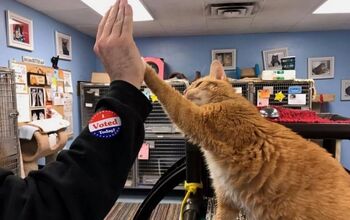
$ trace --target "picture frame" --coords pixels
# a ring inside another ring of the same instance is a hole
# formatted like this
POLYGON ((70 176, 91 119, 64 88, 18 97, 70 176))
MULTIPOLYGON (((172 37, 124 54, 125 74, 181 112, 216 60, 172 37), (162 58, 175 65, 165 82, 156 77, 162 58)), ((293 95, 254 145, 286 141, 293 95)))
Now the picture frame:
POLYGON ((45 106, 45 91, 43 87, 31 87, 29 88, 30 102, 30 107, 33 108, 44 108, 45 106))
POLYGON ((7 35, 7 40, 8 46, 25 50, 32 51, 34 50, 34 46, 33 21, 27 18, 14 13, 11 11, 7 10, 6 13, 7 35))
POLYGON ((274 49, 268 50, 263 50, 263 61, 264 69, 267 70, 277 70, 282 69, 282 64, 281 59, 288 56, 288 48, 278 48, 274 49))
POLYGON ((43 86, 47 85, 46 80, 46 75, 42 74, 28 72, 28 85, 31 86, 43 86))
POLYGON ((224 70, 232 70, 236 69, 236 49, 214 49, 216 50, 212 50, 212 61, 217 60, 219 60, 222 64, 224 68, 224 70))
POLYGON ((334 69, 335 57, 315 57, 311 58, 308 58, 308 78, 311 79, 327 79, 334 78, 334 69))
POLYGON ((45 113, 45 109, 34 109, 30 111, 30 113, 31 121, 35 121, 44 119, 46 118, 45 113))
POLYGON ((344 101, 350 101, 350 79, 348 80, 341 80, 341 100, 344 101))
POLYGON ((60 59, 67 60, 72 60, 72 40, 71 36, 57 31, 55 31, 55 37, 56 51, 56 55, 58 55, 60 59))

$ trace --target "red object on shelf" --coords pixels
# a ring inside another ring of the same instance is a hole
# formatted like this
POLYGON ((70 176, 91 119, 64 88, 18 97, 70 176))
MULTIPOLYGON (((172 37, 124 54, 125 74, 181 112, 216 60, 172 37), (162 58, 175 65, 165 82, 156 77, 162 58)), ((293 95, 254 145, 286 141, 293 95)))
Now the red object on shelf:
POLYGON ((316 112, 311 110, 305 110, 293 109, 285 108, 277 106, 271 106, 274 108, 279 112, 279 118, 271 119, 270 120, 275 122, 290 123, 324 123, 328 124, 345 123, 350 123, 350 120, 344 119, 346 120, 332 120, 327 118, 323 118, 319 116, 318 116, 316 112))
POLYGON ((146 63, 147 63, 152 67, 153 67, 158 74, 158 75, 160 79, 164 79, 164 60, 163 58, 153 57, 145 57, 144 59, 146 63))

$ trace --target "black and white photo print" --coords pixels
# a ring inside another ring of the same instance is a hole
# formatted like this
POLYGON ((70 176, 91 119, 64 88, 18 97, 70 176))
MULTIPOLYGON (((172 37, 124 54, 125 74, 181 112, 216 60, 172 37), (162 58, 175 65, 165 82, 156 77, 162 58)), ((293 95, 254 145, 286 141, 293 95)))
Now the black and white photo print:
POLYGON ((38 87, 30 87, 30 105, 32 108, 43 107, 45 106, 45 95, 44 88, 38 87))

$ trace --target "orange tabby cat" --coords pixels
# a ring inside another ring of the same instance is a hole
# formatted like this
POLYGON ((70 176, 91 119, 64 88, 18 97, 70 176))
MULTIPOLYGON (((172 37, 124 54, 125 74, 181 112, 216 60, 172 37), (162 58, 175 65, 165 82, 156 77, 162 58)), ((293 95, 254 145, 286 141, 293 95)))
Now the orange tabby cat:
POLYGON ((235 93, 232 87, 226 80, 225 74, 222 66, 217 60, 211 64, 210 75, 195 82, 186 90, 184 97, 157 77, 153 69, 148 65, 146 69, 145 81, 149 88, 156 94, 173 121, 190 139, 194 143, 199 145, 204 153, 211 175, 218 203, 216 220, 222 219, 226 220, 233 219, 238 215, 240 209, 245 210, 248 220, 270 220, 274 219, 283 220, 350 220, 350 177, 344 170, 342 166, 323 149, 315 144, 304 139, 284 126, 269 121, 261 117, 256 107, 240 95, 235 93))

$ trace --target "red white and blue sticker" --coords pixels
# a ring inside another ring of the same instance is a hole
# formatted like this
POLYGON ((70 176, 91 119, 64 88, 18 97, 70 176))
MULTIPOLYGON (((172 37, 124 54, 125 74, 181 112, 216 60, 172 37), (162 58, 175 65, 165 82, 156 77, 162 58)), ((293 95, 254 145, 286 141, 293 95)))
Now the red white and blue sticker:
POLYGON ((91 134, 94 136, 107 139, 115 137, 119 132, 121 128, 122 123, 120 118, 115 112, 107 110, 102 111, 98 112, 90 119, 88 127, 91 134))

